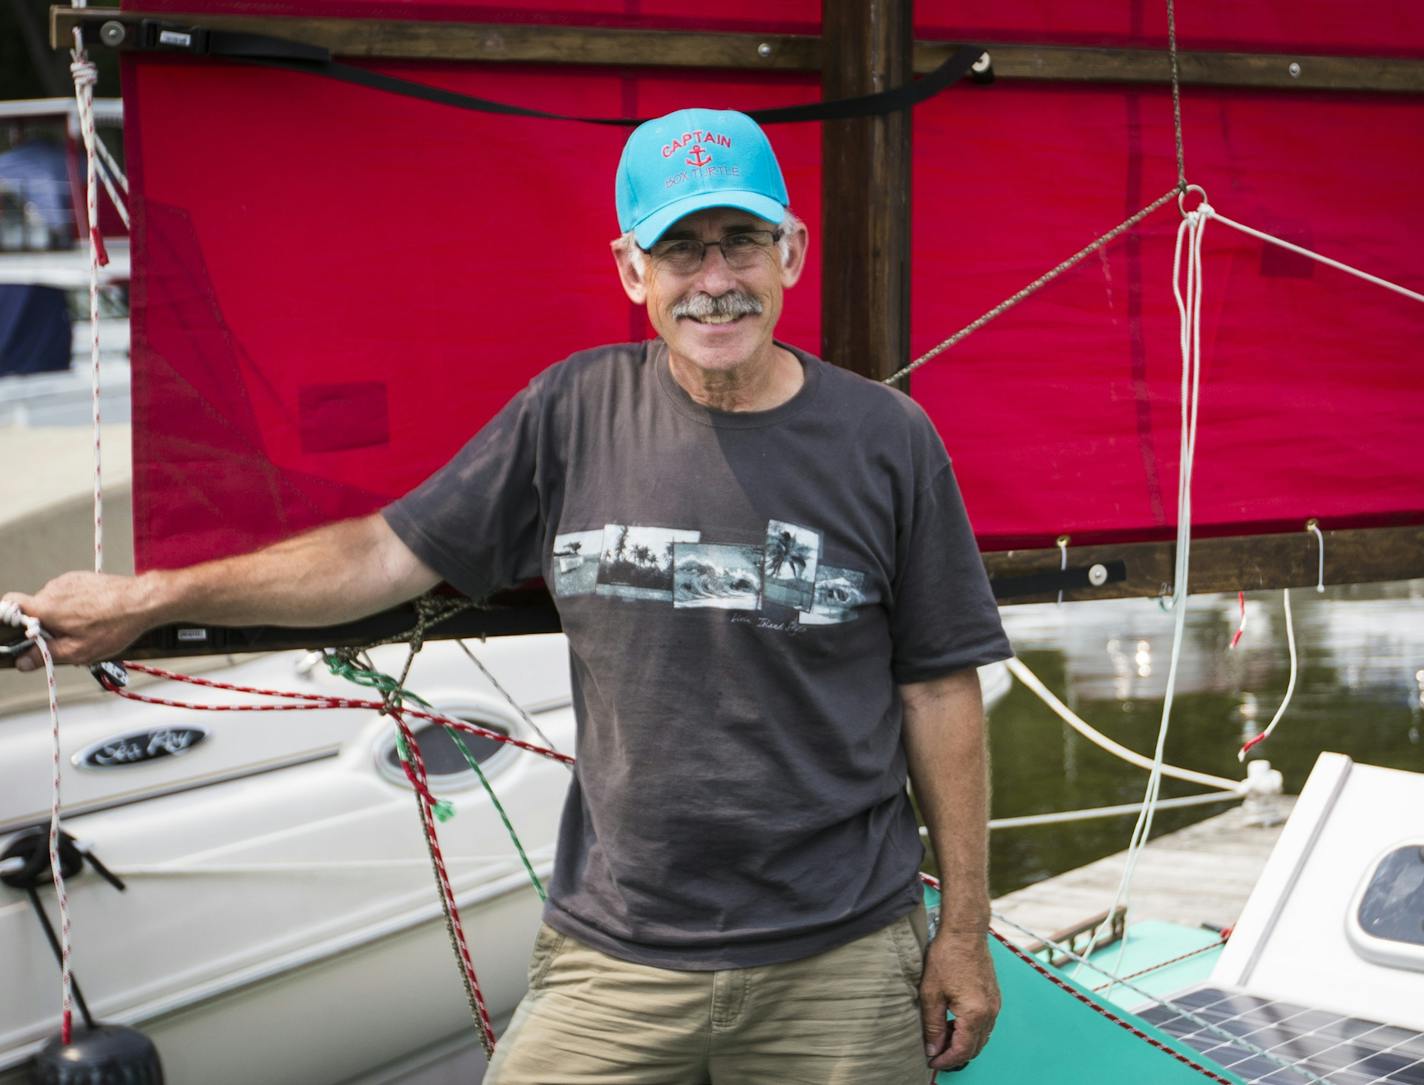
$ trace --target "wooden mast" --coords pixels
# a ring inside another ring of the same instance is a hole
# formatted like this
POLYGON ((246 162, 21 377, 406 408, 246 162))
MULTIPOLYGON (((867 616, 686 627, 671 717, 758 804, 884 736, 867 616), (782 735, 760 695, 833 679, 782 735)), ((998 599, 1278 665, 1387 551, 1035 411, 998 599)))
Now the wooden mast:
MULTIPOLYGON (((824 122, 822 140, 822 224, 816 239, 822 250, 822 355, 829 361, 874 379, 883 379, 904 366, 909 359, 911 121, 909 109, 881 115, 824 122)), ((909 82, 913 71, 912 0, 822 0, 822 97, 836 99, 882 91, 909 82)))

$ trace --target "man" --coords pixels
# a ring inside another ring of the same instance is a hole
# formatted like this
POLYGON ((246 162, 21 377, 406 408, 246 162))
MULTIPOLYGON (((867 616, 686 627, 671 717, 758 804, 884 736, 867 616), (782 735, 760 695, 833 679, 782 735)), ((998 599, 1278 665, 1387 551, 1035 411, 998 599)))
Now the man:
POLYGON ((629 139, 618 170, 616 263, 627 296, 646 308, 659 339, 583 352, 543 372, 438 474, 378 515, 331 526, 246 557, 129 580, 70 573, 19 604, 49 628, 61 659, 112 657, 145 628, 165 622, 327 624, 396 604, 446 579, 474 598, 538 574, 551 586, 570 642, 580 764, 565 808, 548 907, 530 971, 530 988, 490 1065, 489 1084, 848 1082, 899 1085, 969 1061, 986 1040, 999 1000, 986 945, 986 778, 982 711, 975 667, 1009 653, 943 446, 924 415, 909 399, 774 340, 784 293, 802 274, 808 231, 790 212, 780 169, 763 132, 743 114, 687 109, 641 126, 629 139), (905 790, 907 766, 947 885, 941 928, 926 955, 917 824, 905 790))

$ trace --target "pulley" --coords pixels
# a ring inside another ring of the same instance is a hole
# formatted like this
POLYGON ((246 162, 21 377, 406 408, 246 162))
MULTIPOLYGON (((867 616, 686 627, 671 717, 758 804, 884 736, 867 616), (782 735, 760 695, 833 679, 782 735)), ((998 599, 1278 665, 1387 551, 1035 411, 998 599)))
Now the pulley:
POLYGON ((99 1024, 92 1027, 77 1026, 68 1045, 57 1036, 44 1045, 33 1059, 30 1068, 31 1085, 163 1085, 164 1076, 156 1047, 149 1038, 137 1030, 123 1026, 99 1024))
MULTIPOLYGON (((28 1079, 35 1085, 162 1085, 163 1075, 157 1050, 151 1040, 133 1028, 94 1022, 76 978, 73 982, 74 996, 85 1023, 75 1028, 68 1044, 59 1035, 47 1042, 31 1060, 28 1079)), ((0 883, 26 892, 55 957, 60 957, 60 943, 39 898, 39 890, 49 884, 52 878, 46 826, 35 826, 16 835, 0 856, 0 883)), ((62 876, 67 879, 77 876, 86 863, 118 890, 123 891, 124 883, 62 829, 56 844, 62 876)))

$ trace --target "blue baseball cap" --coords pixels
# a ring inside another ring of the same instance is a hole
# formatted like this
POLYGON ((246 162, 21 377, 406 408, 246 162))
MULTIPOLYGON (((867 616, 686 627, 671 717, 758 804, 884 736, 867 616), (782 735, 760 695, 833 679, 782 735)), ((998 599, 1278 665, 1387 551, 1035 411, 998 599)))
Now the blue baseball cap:
POLYGON ((782 173, 767 137, 755 121, 741 112, 695 108, 680 110, 642 124, 628 138, 615 176, 616 204, 621 231, 632 231, 639 246, 647 250, 675 222, 693 212, 716 207, 739 208, 776 225, 784 220, 789 199, 782 173))

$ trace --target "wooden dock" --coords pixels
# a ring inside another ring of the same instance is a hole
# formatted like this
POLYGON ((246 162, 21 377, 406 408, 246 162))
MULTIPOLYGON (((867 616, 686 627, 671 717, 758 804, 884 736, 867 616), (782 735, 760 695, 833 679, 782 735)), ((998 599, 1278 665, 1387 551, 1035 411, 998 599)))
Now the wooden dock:
MULTIPOLYGON (((1193 926, 1205 923, 1223 928, 1236 922, 1278 836, 1294 798, 1278 798, 1282 822, 1269 827, 1248 825, 1240 806, 1186 828, 1151 840, 1138 859, 1126 916, 1129 923, 1158 919, 1193 926)), ((993 910, 1041 936, 1064 930, 1106 910, 1112 902, 1125 864, 1126 852, 1120 852, 996 899, 993 910)), ((1009 940, 1023 945, 1032 939, 1000 922, 994 927, 1009 940)))

